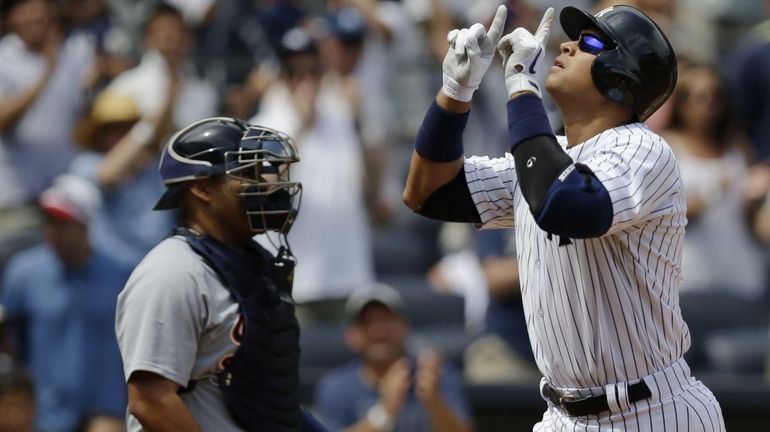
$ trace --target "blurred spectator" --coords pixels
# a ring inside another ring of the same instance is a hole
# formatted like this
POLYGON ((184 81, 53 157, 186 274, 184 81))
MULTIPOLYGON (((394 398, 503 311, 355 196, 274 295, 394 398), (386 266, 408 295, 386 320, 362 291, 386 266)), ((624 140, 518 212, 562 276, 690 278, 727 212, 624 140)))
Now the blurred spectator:
MULTIPOLYGON (((765 161, 770 160, 770 58, 767 54, 770 49, 770 19, 767 19, 754 28, 728 59, 726 68, 731 87, 730 92, 734 100, 735 106, 743 126, 750 137, 754 152, 754 160, 765 161)), ((770 16, 770 1, 764 1, 766 16, 770 16)))
POLYGON ((321 60, 326 70, 326 80, 341 91, 341 95, 348 103, 352 112, 362 149, 366 174, 363 179, 364 185, 364 194, 371 219, 375 223, 383 223, 387 221, 390 211, 389 205, 383 197, 383 177, 390 161, 387 143, 373 140, 380 139, 370 131, 381 127, 381 122, 368 117, 365 112, 361 83, 356 73, 362 58, 367 27, 363 17, 355 8, 345 7, 332 12, 320 20, 319 51, 321 60))
POLYGON ((362 150, 355 128, 354 115, 348 99, 339 96, 345 94, 341 83, 322 71, 317 46, 306 31, 296 27, 283 37, 281 55, 283 68, 280 79, 269 88, 262 101, 260 111, 249 122, 283 131, 294 139, 301 155, 301 161, 293 170, 292 175, 303 184, 301 211, 288 236, 298 262, 295 270, 293 296, 302 305, 296 309, 300 321, 316 319, 339 319, 343 316, 345 298, 358 287, 367 285, 373 278, 373 259, 362 185, 364 177, 362 150))
POLYGON ((485 318, 486 325, 483 334, 465 350, 465 378, 471 382, 498 383, 530 383, 537 382, 541 376, 535 363, 528 335, 519 284, 518 263, 516 258, 515 239, 512 231, 494 230, 478 231, 475 239, 476 251, 483 273, 490 299, 485 318))
POLYGON ((387 285, 372 285, 353 294, 347 304, 347 312, 351 321, 346 334, 346 340, 349 346, 360 358, 331 371, 321 379, 316 391, 315 404, 321 418, 331 430, 360 431, 397 431, 402 432, 439 431, 443 432, 472 430, 472 422, 468 403, 461 389, 461 378, 449 365, 442 363, 436 352, 421 352, 416 360, 405 353, 405 341, 408 335, 408 324, 400 312, 402 301, 397 291, 387 285))
POLYGON ((98 210, 100 194, 91 183, 74 176, 64 175, 57 178, 53 186, 41 194, 40 205, 46 216, 45 231, 46 243, 21 253, 11 260, 4 275, 1 302, 9 320, 15 348, 14 353, 29 369, 36 385, 37 431, 71 431, 85 415, 95 412, 121 417, 125 414, 126 391, 114 329, 115 310, 117 297, 131 270, 91 246, 88 239, 88 226, 98 210))
POLYGON ((423 53, 427 51, 427 40, 419 34, 415 25, 401 1, 379 0, 333 0, 328 3, 331 11, 347 6, 357 9, 364 18, 368 30, 365 38, 362 58, 356 72, 364 95, 370 100, 377 102, 364 104, 362 114, 368 129, 362 130, 365 142, 391 144, 398 138, 412 139, 419 127, 419 120, 423 113, 419 107, 422 102, 429 101, 432 95, 425 91, 424 75, 419 68, 423 53))
POLYGON ((76 157, 69 171, 93 182, 101 189, 103 200, 102 210, 92 225, 92 237, 98 247, 111 251, 112 255, 131 266, 136 265, 149 250, 169 233, 175 224, 175 212, 156 212, 151 209, 165 189, 157 169, 160 138, 170 132, 170 118, 178 86, 174 86, 168 94, 168 99, 158 118, 141 118, 137 105, 130 95, 120 93, 109 88, 97 96, 89 113, 78 125, 77 136, 85 150, 76 157))
POLYGON ((142 117, 155 120, 160 119, 173 91, 177 91, 176 97, 172 98, 171 119, 171 130, 177 130, 193 122, 216 114, 218 98, 212 84, 198 78, 197 73, 189 57, 194 35, 187 27, 180 12, 170 6, 161 4, 149 18, 145 26, 141 61, 138 66, 116 77, 107 89, 134 97, 142 117))
POLYGON ((0 2, 0 13, 6 33, 0 40, 0 185, 0 259, 4 259, 14 250, 38 239, 39 224, 28 206, 57 175, 65 171, 75 152, 75 147, 71 138, 73 127, 84 97, 84 81, 93 63, 93 47, 89 38, 78 34, 64 35, 59 24, 57 2, 42 0, 9 0, 0 2))
POLYGON ((674 0, 600 0, 594 9, 598 11, 614 5, 625 4, 636 7, 652 18, 662 29, 669 39, 677 56, 683 56, 700 63, 709 62, 717 57, 718 43, 715 30, 715 26, 706 12, 708 8, 703 6, 700 1, 696 6, 690 2, 674 0))
POLYGON ((752 237, 747 215, 748 206, 766 195, 768 186, 766 167, 758 167, 752 171, 748 169, 746 145, 737 129, 732 124, 724 80, 717 71, 707 66, 695 66, 681 72, 677 90, 673 96, 673 112, 671 128, 664 132, 664 137, 671 146, 678 160, 686 195, 688 224, 682 260, 682 272, 685 278, 680 290, 722 290, 751 298, 757 298, 765 294, 766 284, 762 254, 752 237))
POLYGON ((96 58, 93 66, 86 81, 91 88, 95 90, 101 89, 111 81, 114 77, 128 69, 132 66, 130 41, 121 30, 117 28, 104 0, 64 0, 60 2, 62 6, 62 18, 67 29, 73 34, 83 35, 90 38, 94 46, 96 58))
POLYGON ((12 369, 8 371, 0 370, 0 431, 7 432, 31 432, 35 430, 35 393, 33 384, 31 379, 24 371, 17 369, 12 369))

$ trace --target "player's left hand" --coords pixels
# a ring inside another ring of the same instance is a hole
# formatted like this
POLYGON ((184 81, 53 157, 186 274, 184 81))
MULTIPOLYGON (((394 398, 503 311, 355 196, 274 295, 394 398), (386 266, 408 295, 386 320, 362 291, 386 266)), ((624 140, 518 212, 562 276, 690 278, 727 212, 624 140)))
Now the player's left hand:
POLYGON ((503 65, 505 72, 505 83, 509 96, 524 91, 530 91, 542 97, 540 88, 542 81, 539 65, 544 57, 545 47, 550 31, 551 24, 554 16, 554 8, 548 8, 545 12, 540 24, 534 35, 522 27, 517 28, 499 41, 497 48, 503 59, 503 65))
POLYGON ((448 51, 443 61, 443 84, 442 91, 451 98, 463 102, 469 102, 474 92, 479 86, 482 79, 490 65, 495 53, 495 48, 502 34, 507 15, 507 8, 502 4, 498 9, 487 33, 483 24, 477 23, 466 29, 457 29, 450 31, 447 38, 449 45, 448 51))

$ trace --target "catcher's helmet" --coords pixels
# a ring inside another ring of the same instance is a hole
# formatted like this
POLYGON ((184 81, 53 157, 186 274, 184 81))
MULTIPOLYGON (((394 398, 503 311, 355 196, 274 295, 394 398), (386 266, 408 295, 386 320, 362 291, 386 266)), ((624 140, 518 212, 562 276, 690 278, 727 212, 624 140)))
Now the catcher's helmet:
POLYGON ((168 140, 160 160, 159 169, 167 189, 154 208, 158 210, 179 207, 181 196, 188 181, 216 175, 224 175, 239 180, 241 184, 240 196, 244 197, 243 203, 252 228, 257 233, 269 231, 288 232, 298 212, 301 184, 289 180, 289 165, 299 160, 294 144, 288 136, 275 130, 249 124, 238 119, 223 117, 215 117, 198 121, 179 131, 168 140))
POLYGON ((639 120, 644 121, 666 101, 673 91, 677 80, 677 62, 672 46, 662 31, 653 20, 640 11, 630 6, 621 5, 607 8, 593 16, 572 6, 565 7, 560 14, 560 22, 566 34, 573 40, 577 40, 581 32, 591 27, 596 27, 609 38, 610 46, 606 51, 599 53, 592 65, 592 79, 599 92, 605 97, 610 100, 632 108, 639 120))

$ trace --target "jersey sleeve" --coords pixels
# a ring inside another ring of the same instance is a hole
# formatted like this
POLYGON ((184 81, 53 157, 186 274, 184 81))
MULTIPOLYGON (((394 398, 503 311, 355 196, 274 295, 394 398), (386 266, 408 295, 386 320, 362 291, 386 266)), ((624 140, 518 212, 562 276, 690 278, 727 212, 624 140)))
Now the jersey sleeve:
POLYGON ((464 169, 469 191, 480 217, 482 229, 509 228, 514 227, 514 204, 515 194, 518 187, 518 181, 515 171, 514 158, 507 152, 503 158, 490 159, 486 157, 474 156, 465 160, 464 169))
POLYGON ((203 281, 203 263, 191 268, 171 265, 167 262, 160 262, 146 259, 133 273, 118 299, 116 318, 116 333, 123 359, 126 381, 136 371, 146 371, 155 373, 184 387, 188 385, 194 365, 199 337, 205 327, 206 311, 203 281))
POLYGON ((612 221, 608 234, 624 230, 639 222, 653 217, 672 208, 675 201, 673 197, 682 190, 680 175, 673 153, 667 143, 660 137, 651 133, 616 136, 613 143, 587 160, 581 162, 590 168, 609 193, 612 203, 613 214, 612 221))

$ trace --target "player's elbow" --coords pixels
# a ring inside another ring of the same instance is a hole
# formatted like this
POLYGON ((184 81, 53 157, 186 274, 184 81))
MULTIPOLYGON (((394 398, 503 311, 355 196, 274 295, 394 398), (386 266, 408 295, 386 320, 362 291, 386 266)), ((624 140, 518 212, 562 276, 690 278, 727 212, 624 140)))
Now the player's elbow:
POLYGON ((413 211, 417 211, 424 201, 424 199, 417 194, 414 189, 408 183, 403 192, 402 196, 402 200, 405 205, 413 211))

